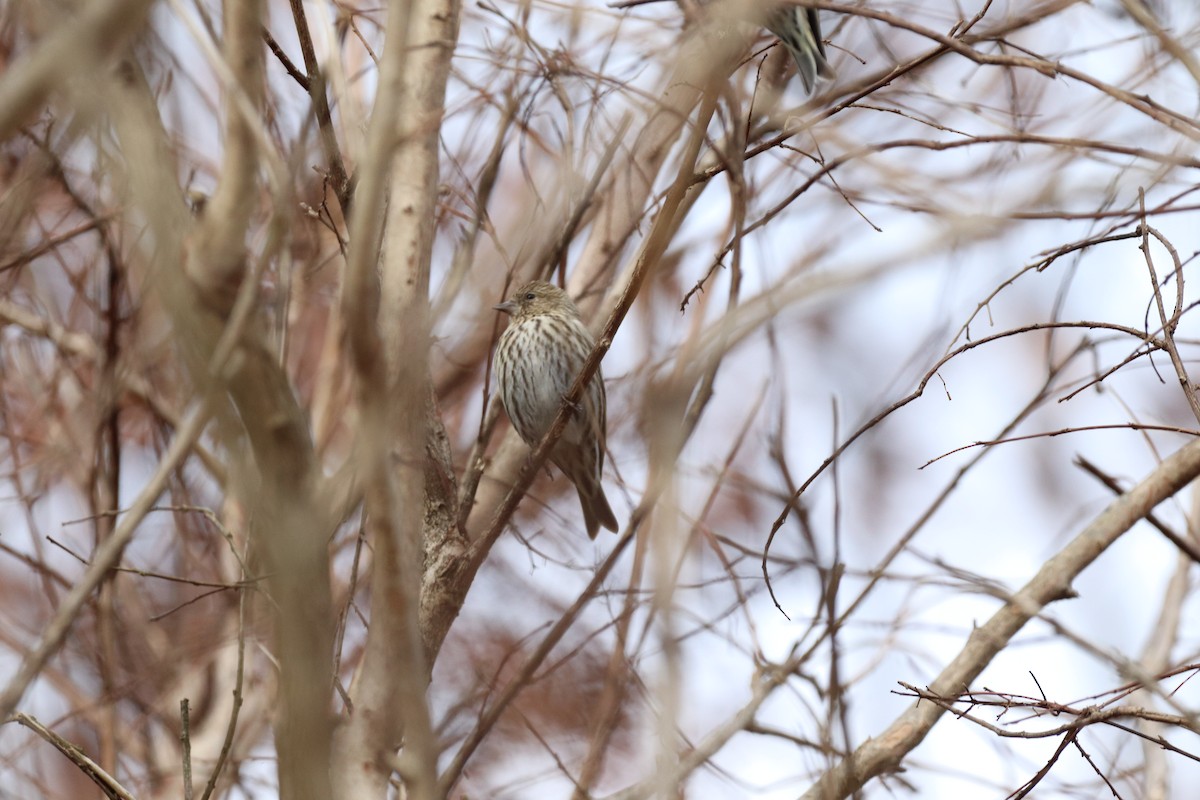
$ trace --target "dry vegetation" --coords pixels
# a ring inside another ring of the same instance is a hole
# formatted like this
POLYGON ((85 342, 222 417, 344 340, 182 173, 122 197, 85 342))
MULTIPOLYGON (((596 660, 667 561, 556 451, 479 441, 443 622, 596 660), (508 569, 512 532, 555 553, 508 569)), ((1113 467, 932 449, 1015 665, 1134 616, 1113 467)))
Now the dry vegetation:
POLYGON ((1194 307, 1200 15, 1191 0, 818 2, 838 79, 804 99, 775 40, 748 24, 754 4, 398 1, 387 4, 291 0, 13 0, 0 8, 0 713, 0 798, 549 798, 949 796, 1187 796, 1200 775, 1194 576, 1200 557, 1200 505, 1185 490, 1200 472, 1194 307), (623 531, 588 542, 569 483, 540 467, 555 431, 530 455, 494 404, 489 358, 504 320, 492 309, 513 283, 548 276, 570 288, 601 341, 580 380, 603 359, 609 398, 607 489, 623 531))

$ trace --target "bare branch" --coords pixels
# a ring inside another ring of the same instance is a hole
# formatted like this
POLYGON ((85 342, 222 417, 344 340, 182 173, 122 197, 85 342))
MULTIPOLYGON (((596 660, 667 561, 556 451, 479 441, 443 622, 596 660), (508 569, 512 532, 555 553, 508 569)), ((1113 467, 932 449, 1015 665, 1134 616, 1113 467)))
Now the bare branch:
MULTIPOLYGON (((1200 442, 1191 442, 1172 455, 1131 490, 1114 501, 1068 544, 1046 563, 1028 583, 983 625, 973 631, 963 648, 930 685, 931 693, 955 692, 972 682, 1018 631, 1046 605, 1069 595, 1071 581, 1136 522, 1200 475, 1200 442)), ((804 797, 825 800, 850 796, 873 778, 897 768, 904 757, 921 742, 945 710, 939 706, 916 703, 895 720, 883 733, 863 744, 824 775, 805 793, 804 797)))

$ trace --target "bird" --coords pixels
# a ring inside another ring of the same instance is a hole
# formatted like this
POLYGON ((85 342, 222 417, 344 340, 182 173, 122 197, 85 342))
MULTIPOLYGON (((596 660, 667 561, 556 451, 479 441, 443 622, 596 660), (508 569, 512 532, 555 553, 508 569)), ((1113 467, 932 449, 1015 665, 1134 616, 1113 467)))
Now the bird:
POLYGON ((788 3, 773 9, 768 15, 765 27, 781 40, 797 64, 799 76, 807 94, 812 94, 818 78, 831 80, 837 76, 827 60, 821 34, 818 10, 788 3))
MULTIPOLYGON (((506 301, 493 307, 511 316, 509 324, 497 343, 495 360, 498 394, 512 425, 526 445, 536 446, 551 426, 568 391, 595 343, 574 302, 565 291, 547 282, 536 279, 522 286, 506 301)), ((595 538, 601 526, 616 533, 619 526, 601 485, 606 443, 606 398, 602 375, 597 369, 549 456, 552 462, 571 480, 577 491, 589 539, 595 538)))

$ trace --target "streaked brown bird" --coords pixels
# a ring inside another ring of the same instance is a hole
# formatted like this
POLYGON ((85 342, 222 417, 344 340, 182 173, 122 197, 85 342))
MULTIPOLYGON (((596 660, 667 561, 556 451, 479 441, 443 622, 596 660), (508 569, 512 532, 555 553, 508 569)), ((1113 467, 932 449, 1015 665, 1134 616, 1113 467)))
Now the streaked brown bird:
MULTIPOLYGON (((554 421, 563 400, 595 343, 572 299, 561 289, 545 281, 533 281, 521 287, 509 300, 494 307, 512 317, 509 325, 498 341, 495 362, 499 395, 512 424, 524 442, 534 448, 554 421)), ((588 536, 594 539, 600 527, 616 532, 619 526, 601 485, 606 439, 606 399, 602 376, 598 369, 586 388, 580 401, 549 457, 577 488, 588 536)))

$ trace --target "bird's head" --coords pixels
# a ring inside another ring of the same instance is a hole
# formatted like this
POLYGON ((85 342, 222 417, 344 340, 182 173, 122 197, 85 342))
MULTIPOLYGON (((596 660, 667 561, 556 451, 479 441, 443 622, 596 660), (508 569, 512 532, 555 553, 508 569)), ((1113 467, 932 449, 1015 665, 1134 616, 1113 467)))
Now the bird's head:
POLYGON ((506 301, 493 307, 497 310, 502 311, 517 319, 555 313, 567 313, 578 316, 578 311, 568 295, 561 289, 545 281, 534 280, 521 287, 506 301))

